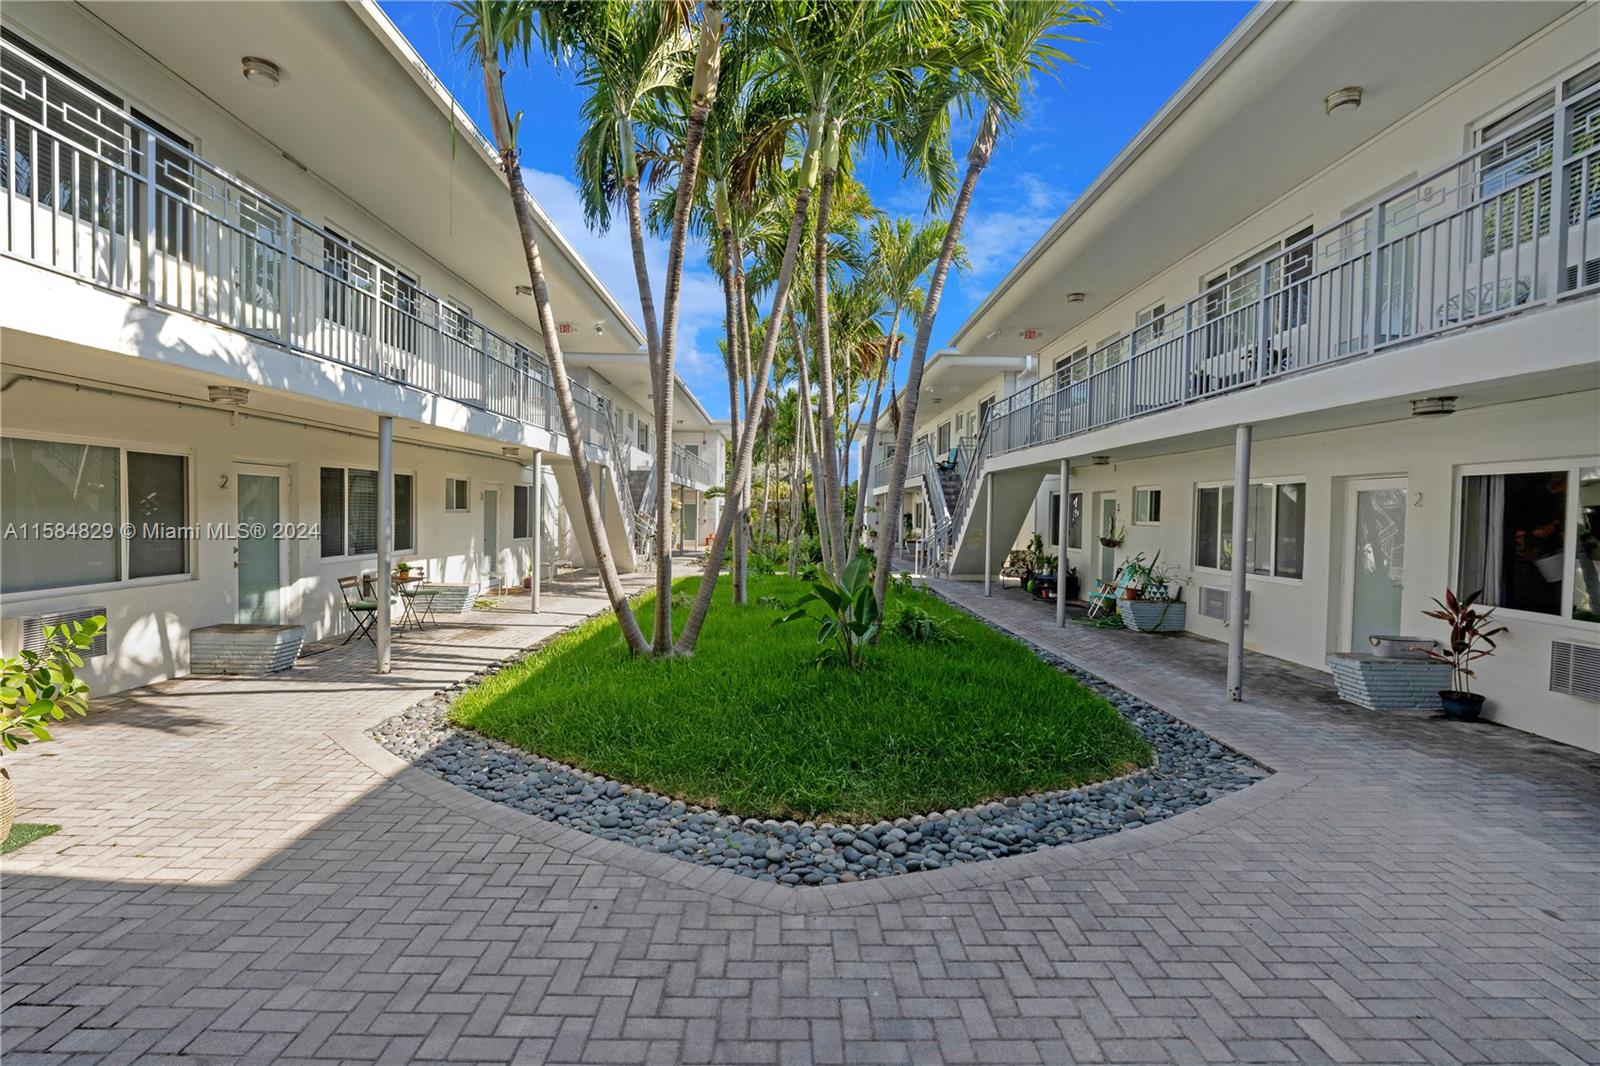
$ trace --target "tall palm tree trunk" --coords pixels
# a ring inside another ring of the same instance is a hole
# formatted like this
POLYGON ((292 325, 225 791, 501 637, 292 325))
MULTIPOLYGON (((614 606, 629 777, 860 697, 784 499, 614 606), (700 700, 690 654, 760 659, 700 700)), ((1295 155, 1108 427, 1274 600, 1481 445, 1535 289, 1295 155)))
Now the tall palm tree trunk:
MULTIPOLYGON (((881 399, 886 377, 892 379, 898 352, 898 326, 902 309, 896 304, 893 312, 886 356, 880 363, 879 372, 875 385, 865 441, 861 455, 858 477, 858 489, 851 527, 852 559, 864 536, 865 501, 868 487, 867 478, 872 469, 878 420, 881 412, 881 399)), ((878 550, 884 551, 881 532, 878 550)))
MULTIPOLYGON (((751 337, 742 246, 736 232, 730 231, 734 261, 734 281, 740 345, 740 375, 746 421, 752 417, 751 396, 753 385, 751 378, 751 337)), ((749 538, 748 506, 752 496, 749 473, 741 487, 740 500, 742 511, 736 530, 735 555, 738 566, 735 582, 735 602, 745 603, 749 600, 747 590, 749 538)))
POLYGON ((790 326, 795 338, 798 361, 801 406, 807 438, 806 453, 812 488, 812 505, 817 519, 817 532, 822 565, 825 570, 831 570, 831 555, 830 530, 825 509, 826 486, 821 475, 821 462, 819 454, 825 447, 812 409, 809 373, 809 360, 806 354, 798 321, 791 311, 790 326))
POLYGON ((568 441, 583 514, 603 586, 631 654, 647 653, 649 646, 633 614, 610 553, 574 401, 551 305, 531 210, 504 98, 497 52, 485 40, 477 50, 485 86, 487 105, 503 172, 507 178, 512 205, 530 279, 556 398, 568 441))
POLYGON ((792 578, 797 577, 798 569, 799 535, 800 518, 799 509, 802 492, 801 477, 801 442, 797 423, 795 445, 791 456, 790 473, 789 518, 789 543, 788 576, 792 578))
POLYGON ((968 155, 968 166, 953 206, 939 257, 934 268, 918 323, 904 394, 905 407, 900 420, 886 503, 879 523, 881 552, 878 558, 874 581, 875 595, 881 609, 885 600, 892 564, 891 535, 898 529, 921 384, 927 351, 942 292, 977 182, 991 155, 999 119, 992 107, 980 122, 968 155))
POLYGON ((657 427, 656 453, 657 473, 657 569, 653 649, 656 654, 670 654, 673 648, 671 544, 667 533, 671 525, 670 471, 674 416, 674 392, 677 331, 687 233, 707 120, 715 99, 723 29, 721 0, 705 0, 702 6, 702 23, 693 79, 669 246, 655 412, 657 427))
MULTIPOLYGON (((773 307, 769 316, 761 356, 752 377, 756 384, 749 407, 758 411, 765 403, 766 384, 777 349, 781 331, 775 324, 782 322, 793 280, 795 261, 809 205, 810 187, 803 182, 796 194, 796 202, 773 296, 773 307)), ((725 508, 718 524, 702 581, 675 647, 679 654, 692 654, 711 603, 722 553, 726 551, 733 523, 738 519, 732 508, 725 508)), ((747 419, 736 450, 734 468, 729 477, 729 484, 739 483, 746 476, 753 454, 755 439, 754 424, 747 419)))
MULTIPOLYGON (((718 212, 724 216, 720 231, 723 253, 723 285, 725 300, 726 365, 730 399, 729 416, 731 440, 739 437, 741 338, 736 305, 737 289, 734 275, 732 226, 726 221, 724 196, 719 189, 717 202, 718 212)), ((744 561, 742 554, 745 537, 742 522, 735 525, 733 535, 733 551, 730 569, 732 601, 736 604, 745 602, 742 578, 744 561)), ((737 509, 741 506, 740 486, 725 484, 725 507, 737 509)), ((747 421, 750 415, 747 409, 745 415, 747 421)))
MULTIPOLYGON (((838 434, 828 298, 828 227, 836 170, 829 165, 823 169, 819 183, 814 255, 814 298, 816 309, 817 358, 819 382, 819 453, 823 483, 819 491, 818 528, 825 526, 829 535, 825 540, 824 567, 836 576, 842 571, 845 551, 839 466, 837 460, 838 434)), ((828 132, 830 146, 838 143, 835 126, 828 132)))

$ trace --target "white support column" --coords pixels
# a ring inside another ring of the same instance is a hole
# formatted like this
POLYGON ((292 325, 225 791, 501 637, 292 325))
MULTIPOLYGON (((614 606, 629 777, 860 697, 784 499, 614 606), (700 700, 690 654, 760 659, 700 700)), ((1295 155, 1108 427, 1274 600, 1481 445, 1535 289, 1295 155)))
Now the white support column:
POLYGON ((1056 622, 1059 628, 1066 625, 1065 595, 1067 564, 1065 553, 1068 539, 1070 460, 1064 457, 1060 462, 1057 526, 1056 605, 1056 622))
POLYGON ((532 580, 530 588, 531 612, 538 613, 541 609, 542 543, 542 519, 543 473, 542 452, 535 448, 533 458, 533 482, 529 506, 532 541, 532 580))
POLYGON ((984 545, 983 549, 984 565, 984 596, 991 596, 992 562, 992 549, 994 486, 992 473, 985 473, 985 487, 986 500, 984 545))
POLYGON ((1229 648, 1227 672, 1227 688, 1230 701, 1242 701, 1245 614, 1247 590, 1246 573, 1246 542, 1248 534, 1248 514, 1252 429, 1250 425, 1239 425, 1236 430, 1234 490, 1232 525, 1232 552, 1230 576, 1229 619, 1229 648))
POLYGON ((391 416, 379 416, 378 451, 378 536, 374 593, 377 605, 375 632, 377 670, 381 675, 391 671, 391 600, 393 585, 391 576, 393 569, 392 555, 394 531, 393 421, 391 416))

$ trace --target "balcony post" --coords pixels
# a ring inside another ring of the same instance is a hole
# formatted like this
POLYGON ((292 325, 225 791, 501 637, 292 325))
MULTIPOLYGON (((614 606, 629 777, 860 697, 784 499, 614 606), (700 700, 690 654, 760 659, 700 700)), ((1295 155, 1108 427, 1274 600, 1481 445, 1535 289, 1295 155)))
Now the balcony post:
POLYGON ((984 474, 986 502, 983 555, 984 559, 984 593, 986 597, 992 595, 992 548, 994 488, 992 472, 984 474))
POLYGON ((378 536, 374 590, 376 606, 375 641, 377 673, 384 674, 391 672, 391 598, 393 591, 391 575, 393 571, 392 555, 394 531, 393 425, 392 416, 380 415, 379 420, 378 453, 378 536))
MULTIPOLYGON (((1552 229, 1555 239, 1554 276, 1550 289, 1550 298, 1552 302, 1559 297, 1564 288, 1569 247, 1569 221, 1571 206, 1571 185, 1566 176, 1566 161, 1569 151, 1571 107, 1563 100, 1558 103, 1553 120, 1552 188, 1554 201, 1551 205, 1552 229)), ((1534 261, 1533 273, 1536 280, 1538 269, 1538 220, 1536 216, 1533 223, 1534 261)), ((1583 264, 1578 262, 1574 280, 1575 287, 1583 283, 1583 264)), ((1584 226, 1588 222, 1580 211, 1579 225, 1584 226)), ((1530 301, 1537 298, 1536 290, 1530 293, 1530 301)))
POLYGON ((1137 353, 1137 344, 1138 328, 1129 334, 1128 352, 1126 366, 1122 405, 1124 418, 1131 416, 1133 411, 1133 389, 1135 376, 1134 371, 1135 360, 1137 353))
POLYGON ((542 451, 535 449, 533 456, 533 482, 529 506, 532 543, 532 579, 530 589, 530 608, 532 613, 539 613, 541 608, 542 546, 542 504, 543 470, 542 451))
POLYGON ((1380 250, 1384 225, 1384 205, 1381 201, 1372 208, 1372 232, 1369 253, 1369 264, 1370 276, 1368 280, 1368 320, 1370 332, 1367 350, 1376 350, 1379 343, 1379 327, 1381 316, 1379 304, 1381 291, 1380 278, 1380 250))
POLYGON ((1065 597, 1065 578, 1067 571, 1066 549, 1068 540, 1070 459, 1063 457, 1059 465, 1059 490, 1057 524, 1056 605, 1056 622, 1059 628, 1066 625, 1065 597))
POLYGON ((1248 536, 1248 514, 1252 427, 1242 423, 1236 429, 1234 490, 1232 524, 1232 554, 1230 570, 1230 594, 1228 604, 1229 646, 1226 683, 1229 700, 1242 701, 1244 639, 1247 588, 1246 573, 1246 543, 1248 536))
POLYGON ((141 235, 142 251, 141 290, 146 304, 155 303, 157 286, 156 242, 158 198, 157 193, 154 133, 147 129, 143 133, 144 151, 141 163, 142 198, 144 221, 141 235))
POLYGON ((1189 399, 1192 380, 1192 335, 1193 301, 1186 301, 1184 308, 1183 336, 1181 343, 1181 375, 1179 385, 1179 395, 1183 401, 1189 399))
POLYGON ((1255 378, 1258 384, 1266 375, 1270 354, 1268 335, 1270 319, 1269 300, 1270 276, 1270 259, 1261 263, 1258 299, 1259 303, 1257 330, 1258 328, 1256 368, 1255 378))
POLYGON ((294 350, 293 317, 293 281, 294 275, 293 234, 294 220, 293 216, 284 216, 282 256, 279 283, 280 336, 285 349, 290 351, 294 350))

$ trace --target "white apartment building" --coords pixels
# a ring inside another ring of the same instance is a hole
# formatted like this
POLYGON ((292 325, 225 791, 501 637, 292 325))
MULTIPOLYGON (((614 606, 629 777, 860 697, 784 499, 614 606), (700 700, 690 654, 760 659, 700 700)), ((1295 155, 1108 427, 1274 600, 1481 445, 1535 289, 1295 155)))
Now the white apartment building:
MULTIPOLYGON (((1600 171, 1600 4, 1298 3, 1260 5, 1021 260, 929 363, 920 398, 906 523, 925 535, 936 564, 958 578, 993 575, 1009 550, 1037 534, 1076 569, 1085 590, 1135 552, 1176 566, 1191 632, 1227 640, 1234 570, 1244 569, 1246 647, 1314 667, 1380 633, 1443 636, 1442 625, 1421 615, 1445 589, 1480 590, 1509 630, 1473 684, 1489 697, 1488 718, 1576 745, 1600 750, 1600 171), (1234 493, 1249 494, 1246 543, 1232 543, 1234 493), (1098 543, 1108 524, 1124 539, 1116 549, 1098 543), (955 460, 941 486, 938 462, 955 460)), ((888 442, 880 430, 872 489, 883 492, 888 442)))
MULTIPOLYGON (((549 384, 539 327, 503 178, 492 149, 374 2, 309 4, 7 3, 0 21, 0 181, 5 227, 0 236, 0 522, 8 531, 0 545, 1 647, 11 653, 47 620, 103 611, 109 636, 86 673, 96 691, 114 691, 187 672, 190 629, 231 622, 303 623, 310 641, 350 628, 337 579, 374 574, 378 558, 382 426, 391 434, 393 558, 422 566, 430 579, 482 590, 521 585, 535 571, 594 563, 576 504, 569 447, 549 384)), ((650 384, 642 333, 541 211, 541 247, 613 556, 630 571, 644 536, 637 503, 654 478, 650 384)), ((692 540, 714 524, 724 442, 704 407, 680 384, 672 481, 693 518, 692 540)))

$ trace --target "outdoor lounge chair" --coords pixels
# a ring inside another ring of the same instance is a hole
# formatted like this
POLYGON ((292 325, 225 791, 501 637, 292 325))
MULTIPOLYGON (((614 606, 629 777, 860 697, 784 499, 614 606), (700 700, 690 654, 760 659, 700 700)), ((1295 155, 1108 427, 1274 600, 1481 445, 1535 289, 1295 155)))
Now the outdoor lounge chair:
POLYGON ((358 635, 364 636, 375 644, 375 639, 372 630, 375 623, 378 605, 375 599, 367 598, 363 591, 361 578, 355 576, 340 577, 338 581, 345 607, 357 625, 347 636, 343 643, 347 644, 358 635))
POLYGON ((1095 587, 1088 597, 1089 607, 1086 616, 1089 620, 1095 619, 1108 610, 1117 610, 1117 602, 1122 599, 1135 580, 1137 572, 1130 559, 1122 564, 1112 582, 1107 582, 1097 579, 1095 587))
POLYGON ((956 469, 959 458, 959 448, 953 446, 944 458, 936 461, 936 467, 942 471, 947 471, 956 469))

